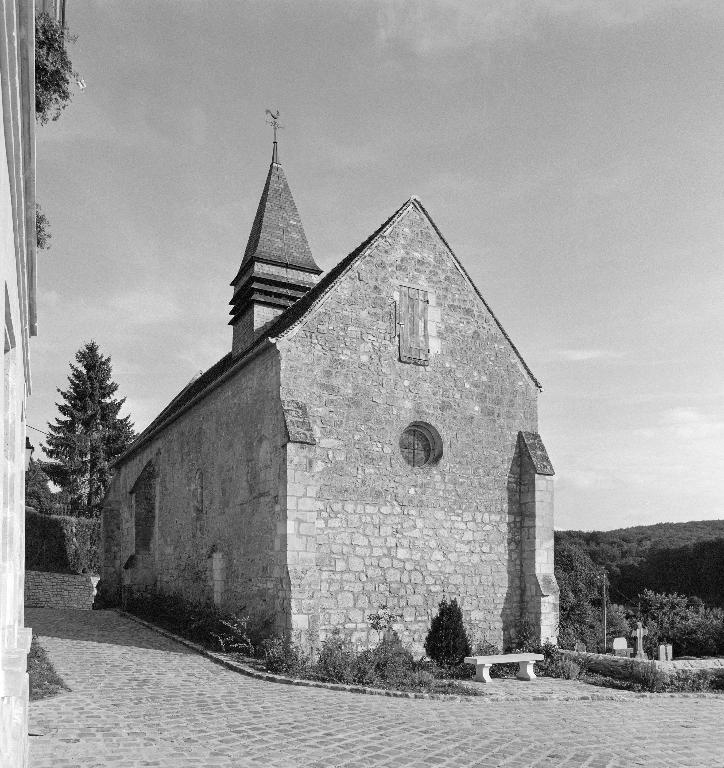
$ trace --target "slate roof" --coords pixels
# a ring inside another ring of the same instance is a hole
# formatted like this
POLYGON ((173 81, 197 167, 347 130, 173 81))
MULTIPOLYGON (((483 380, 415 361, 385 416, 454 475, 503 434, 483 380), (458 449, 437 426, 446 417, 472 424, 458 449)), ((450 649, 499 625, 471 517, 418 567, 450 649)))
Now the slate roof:
MULTIPOLYGON (((198 396, 207 388, 220 381, 224 375, 233 369, 242 368, 262 346, 267 345, 289 331, 300 322, 317 301, 321 299, 356 260, 384 231, 412 205, 416 206, 429 221, 455 261, 457 265, 489 312, 535 385, 542 388, 529 368, 445 239, 419 200, 413 196, 404 203, 365 240, 331 269, 301 298, 275 319, 240 357, 228 353, 204 373, 185 387, 114 463, 120 462, 143 445, 163 424, 178 415, 198 396)), ((549 461, 550 471, 540 474, 554 474, 549 461)))
POLYGON ((281 164, 272 160, 240 267, 231 285, 235 284, 246 266, 254 259, 286 266, 292 266, 318 274, 322 271, 314 261, 299 214, 281 164))

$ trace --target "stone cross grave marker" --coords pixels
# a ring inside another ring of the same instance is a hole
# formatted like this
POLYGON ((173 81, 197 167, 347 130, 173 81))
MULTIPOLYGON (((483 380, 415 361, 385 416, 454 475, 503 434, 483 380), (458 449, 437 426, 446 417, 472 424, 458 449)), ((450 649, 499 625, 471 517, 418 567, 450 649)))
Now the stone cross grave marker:
POLYGON ((646 660, 647 658, 643 649, 643 637, 649 633, 643 626, 641 621, 637 621, 637 628, 633 634, 631 635, 636 637, 637 645, 635 658, 646 660))

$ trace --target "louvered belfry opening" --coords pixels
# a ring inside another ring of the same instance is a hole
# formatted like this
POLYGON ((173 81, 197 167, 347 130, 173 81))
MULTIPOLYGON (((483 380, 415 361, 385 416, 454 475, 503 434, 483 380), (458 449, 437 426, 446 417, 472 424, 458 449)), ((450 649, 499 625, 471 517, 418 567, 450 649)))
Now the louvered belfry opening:
POLYGON ((234 290, 231 302, 230 323, 233 327, 232 352, 239 355, 254 341, 268 324, 305 294, 316 282, 321 272, 312 255, 301 220, 281 165, 273 159, 269 170, 240 268, 231 284, 234 290))

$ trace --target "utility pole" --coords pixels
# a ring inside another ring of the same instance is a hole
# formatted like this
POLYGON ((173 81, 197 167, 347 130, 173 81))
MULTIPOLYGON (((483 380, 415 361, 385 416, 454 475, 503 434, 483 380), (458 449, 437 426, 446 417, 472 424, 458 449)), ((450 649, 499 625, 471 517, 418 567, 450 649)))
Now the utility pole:
POLYGON ((604 645, 603 652, 606 653, 607 647, 607 611, 606 588, 606 573, 604 569, 603 580, 603 637, 604 645))

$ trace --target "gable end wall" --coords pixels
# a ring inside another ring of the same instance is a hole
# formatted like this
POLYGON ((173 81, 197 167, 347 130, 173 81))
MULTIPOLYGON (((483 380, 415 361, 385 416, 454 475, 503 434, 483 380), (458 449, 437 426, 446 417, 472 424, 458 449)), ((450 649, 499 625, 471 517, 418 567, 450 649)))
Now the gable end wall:
POLYGON ((442 595, 458 598, 475 641, 485 639, 502 647, 511 640, 522 617, 520 467, 515 453, 519 430, 537 432, 537 387, 425 216, 412 205, 382 238, 378 239, 291 334, 277 342, 281 355, 281 397, 306 403, 317 445, 288 445, 288 522, 296 537, 289 551, 292 591, 292 623, 300 629, 309 627, 323 635, 340 626, 360 643, 375 642, 378 636, 369 630, 368 616, 384 605, 402 616, 395 628, 419 650, 442 595), (413 286, 429 292, 429 365, 400 363, 394 320, 400 286, 413 286), (403 461, 398 446, 400 433, 413 421, 430 422, 443 439, 443 456, 437 467, 412 468, 403 461))

